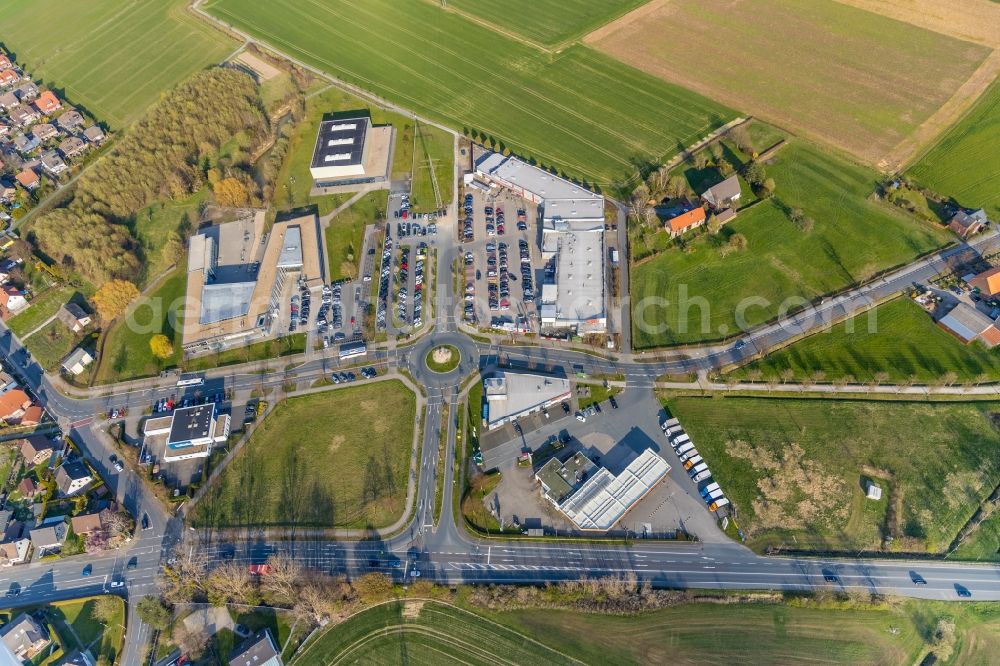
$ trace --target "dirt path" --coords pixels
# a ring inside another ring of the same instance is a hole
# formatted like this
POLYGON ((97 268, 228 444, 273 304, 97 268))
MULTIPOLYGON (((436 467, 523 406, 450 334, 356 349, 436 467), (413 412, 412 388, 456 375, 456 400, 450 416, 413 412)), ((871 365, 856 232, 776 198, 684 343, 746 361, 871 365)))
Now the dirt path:
POLYGON ((1000 50, 994 50, 964 84, 932 115, 879 161, 878 169, 888 172, 897 172, 921 155, 925 150, 929 149, 946 130, 958 121, 961 117, 981 96, 1000 73, 1000 50))

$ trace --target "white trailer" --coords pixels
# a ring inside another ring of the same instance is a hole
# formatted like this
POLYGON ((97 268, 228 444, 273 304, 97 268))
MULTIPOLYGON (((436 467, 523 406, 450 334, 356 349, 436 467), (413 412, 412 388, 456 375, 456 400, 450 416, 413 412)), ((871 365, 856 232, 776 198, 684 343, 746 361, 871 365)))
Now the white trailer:
POLYGON ((708 471, 708 467, 706 463, 702 462, 688 469, 688 473, 693 476, 694 476, 704 471, 708 471))
POLYGON ((688 442, 678 447, 676 451, 678 455, 682 454, 694 449, 693 443, 688 442))

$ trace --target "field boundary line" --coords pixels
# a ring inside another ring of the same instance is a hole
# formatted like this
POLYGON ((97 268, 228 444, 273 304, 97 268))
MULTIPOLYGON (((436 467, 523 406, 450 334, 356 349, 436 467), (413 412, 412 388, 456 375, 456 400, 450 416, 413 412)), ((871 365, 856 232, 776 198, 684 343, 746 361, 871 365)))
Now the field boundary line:
POLYGON ((881 170, 896 173, 904 171, 912 167, 941 142, 952 128, 958 124, 972 112, 1000 74, 1000 48, 990 53, 987 57, 966 81, 928 118, 892 149, 877 165, 881 170))
MULTIPOLYGON (((459 8, 448 5, 443 6, 435 0, 423 0, 426 4, 431 5, 443 11, 455 14, 470 22, 502 35, 510 39, 549 54, 556 54, 558 50, 519 34, 459 8)), ((579 39, 581 35, 577 36, 557 45, 570 44, 579 39)))

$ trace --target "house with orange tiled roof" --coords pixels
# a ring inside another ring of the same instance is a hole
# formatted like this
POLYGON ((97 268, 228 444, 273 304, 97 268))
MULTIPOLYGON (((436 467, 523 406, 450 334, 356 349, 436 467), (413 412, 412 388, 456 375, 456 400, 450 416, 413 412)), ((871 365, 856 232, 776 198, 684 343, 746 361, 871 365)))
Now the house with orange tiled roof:
POLYGON ((40 183, 40 178, 32 169, 24 169, 16 175, 16 181, 26 189, 30 191, 38 187, 40 183))
POLYGON ((61 108, 62 104, 55 94, 48 90, 44 90, 39 96, 34 103, 39 112, 44 115, 48 115, 61 108))
POLYGON ((5 70, 11 67, 12 63, 8 56, 5 54, 0 53, 0 70, 5 70))
POLYGON ((704 208, 698 206, 669 218, 664 223, 664 227, 671 238, 675 238, 689 231, 705 224, 707 219, 704 208))
POLYGON ((42 421, 44 410, 40 405, 32 404, 26 409, 20 419, 19 424, 26 426, 38 426, 42 421))
POLYGON ((0 72, 0 86, 10 86, 20 80, 20 77, 16 71, 12 68, 9 67, 0 72))
POLYGON ((33 404, 31 399, 22 389, 14 389, 0 395, 0 419, 9 422, 20 422, 26 411, 33 404))
POLYGON ((967 303, 961 301, 957 306, 938 320, 938 326, 966 345, 978 340, 990 348, 1000 344, 1000 330, 996 327, 995 322, 986 315, 967 303))
POLYGON ((971 287, 978 288, 981 294, 987 297, 992 297, 1000 294, 1000 267, 994 267, 977 275, 967 282, 971 287))

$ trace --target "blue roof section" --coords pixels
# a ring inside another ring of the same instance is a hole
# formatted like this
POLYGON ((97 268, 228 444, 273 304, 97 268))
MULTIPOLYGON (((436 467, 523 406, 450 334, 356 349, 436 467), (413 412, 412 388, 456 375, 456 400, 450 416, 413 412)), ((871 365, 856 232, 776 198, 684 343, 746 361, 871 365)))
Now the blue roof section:
POLYGON ((297 225, 293 225, 288 227, 285 234, 281 251, 277 263, 277 268, 297 268, 303 266, 302 240, 301 228, 297 225))

